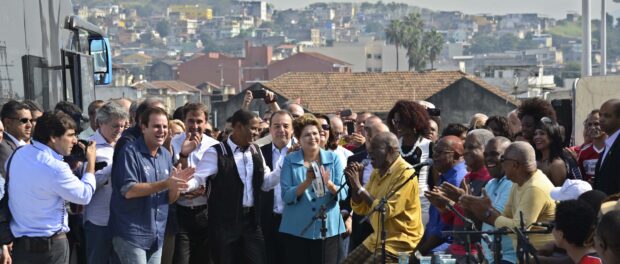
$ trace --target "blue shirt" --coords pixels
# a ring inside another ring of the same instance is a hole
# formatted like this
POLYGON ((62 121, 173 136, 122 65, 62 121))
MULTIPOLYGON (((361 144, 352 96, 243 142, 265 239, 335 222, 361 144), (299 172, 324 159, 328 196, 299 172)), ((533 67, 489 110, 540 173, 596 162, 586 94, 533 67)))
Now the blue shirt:
MULTIPOLYGON (((326 190, 326 194, 323 197, 317 198, 311 186, 304 191, 301 196, 297 197, 295 192, 297 188, 306 178, 307 169, 304 165, 303 151, 299 150, 287 155, 284 159, 281 172, 280 183, 284 207, 279 231, 295 236, 313 240, 321 238, 320 230, 321 226, 321 220, 316 220, 302 236, 301 231, 309 224, 315 214, 319 212, 321 205, 329 204, 326 214, 327 237, 335 236, 345 232, 345 226, 341 215, 338 201, 345 200, 349 189, 346 185, 338 194, 338 199, 333 203, 328 203, 335 197, 332 193, 326 190)), ((345 182, 344 175, 344 167, 338 155, 332 152, 320 150, 320 155, 321 163, 330 174, 331 180, 338 188, 345 182)))
POLYGON ((130 188, 137 183, 151 183, 167 179, 172 169, 171 155, 166 149, 161 147, 157 150, 157 154, 153 157, 142 136, 127 144, 122 151, 117 153, 118 159, 113 167, 112 178, 112 195, 110 205, 110 219, 109 224, 113 236, 118 236, 134 246, 147 250, 162 248, 168 211, 168 190, 163 191, 148 196, 128 199, 124 196, 130 188))
MULTIPOLYGON (((492 179, 486 184, 485 189, 488 196, 492 202, 492 206, 501 213, 503 213, 505 205, 509 197, 513 183, 505 176, 499 179, 492 179)), ((512 244, 512 239, 507 234, 502 237, 502 259, 513 263, 517 263, 516 253, 512 244)), ((483 247, 484 254, 489 263, 494 263, 493 252, 489 249, 488 245, 484 244, 483 247)), ((482 227, 482 231, 486 231, 495 230, 494 226, 484 223, 482 227)), ((493 236, 491 236, 491 241, 493 241, 493 236)))
MULTIPOLYGON (((442 235, 442 231, 448 231, 452 230, 452 226, 444 224, 441 220, 440 212, 435 206, 431 205, 429 208, 429 219, 427 224, 425 228, 425 237, 432 235, 438 237, 445 237, 446 242, 450 243, 451 237, 442 235)), ((460 162, 453 167, 449 170, 441 175, 439 182, 436 186, 440 185, 444 182, 448 182, 456 186, 460 186, 461 182, 467 173, 466 167, 464 162, 460 162)))
POLYGON ((31 144, 24 146, 16 151, 13 157, 9 173, 10 181, 8 191, 9 197, 9 208, 13 217, 10 224, 11 230, 15 237, 27 236, 32 237, 48 237, 60 232, 65 233, 69 231, 67 213, 65 209, 65 201, 77 204, 89 204, 96 187, 95 176, 91 173, 84 174, 81 180, 75 176, 67 163, 63 162, 63 157, 47 145, 33 140, 31 144))

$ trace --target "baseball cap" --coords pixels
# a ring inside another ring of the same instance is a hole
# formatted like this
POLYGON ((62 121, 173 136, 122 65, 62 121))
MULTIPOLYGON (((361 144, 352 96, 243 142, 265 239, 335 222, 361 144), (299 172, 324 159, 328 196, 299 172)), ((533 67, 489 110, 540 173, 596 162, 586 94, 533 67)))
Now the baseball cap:
POLYGON ((553 200, 557 201, 561 201, 577 199, 581 194, 586 192, 592 190, 591 186, 588 182, 581 180, 566 179, 564 183, 561 187, 556 187, 551 190, 550 195, 553 200))

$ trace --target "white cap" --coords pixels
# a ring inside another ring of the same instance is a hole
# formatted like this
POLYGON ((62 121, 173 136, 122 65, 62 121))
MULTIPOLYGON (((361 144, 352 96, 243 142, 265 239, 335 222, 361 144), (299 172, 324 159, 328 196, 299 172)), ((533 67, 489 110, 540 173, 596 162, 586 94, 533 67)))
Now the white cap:
POLYGON ((551 190, 550 195, 553 200, 557 201, 561 201, 577 199, 581 194, 586 192, 592 190, 592 186, 588 182, 581 180, 566 179, 564 183, 561 187, 556 187, 551 190))

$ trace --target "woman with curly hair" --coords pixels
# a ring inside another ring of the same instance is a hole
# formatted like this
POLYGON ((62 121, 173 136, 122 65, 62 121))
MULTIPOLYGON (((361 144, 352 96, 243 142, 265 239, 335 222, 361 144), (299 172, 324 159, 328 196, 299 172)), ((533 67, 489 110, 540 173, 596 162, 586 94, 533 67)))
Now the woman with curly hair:
POLYGON ((491 131, 494 135, 495 136, 500 136, 505 137, 512 140, 513 138, 510 127, 508 118, 507 118, 503 116, 492 116, 490 117, 489 117, 485 124, 485 128, 491 131))
MULTIPOLYGON (((430 140, 424 137, 425 133, 429 130, 429 117, 428 113, 424 107, 416 102, 405 100, 399 100, 389 112, 387 118, 387 124, 391 131, 399 137, 400 152, 402 156, 409 164, 414 165, 431 159, 432 153, 431 153, 433 144, 430 140)), ((418 173, 419 190, 422 207, 422 211, 423 223, 426 224, 428 217, 428 209, 430 205, 427 199, 423 194, 428 190, 428 184, 429 166, 421 168, 418 173)))
POLYGON ((524 100, 518 108, 518 116, 521 122, 523 136, 531 143, 533 142, 534 132, 537 126, 539 125, 541 118, 548 117, 553 123, 557 123, 556 115, 555 111, 552 106, 549 102, 543 99, 539 98, 530 98, 525 100, 524 100))
POLYGON ((572 179, 580 179, 582 178, 575 161, 573 157, 564 150, 563 141, 563 135, 561 126, 556 123, 553 123, 549 117, 543 117, 536 128, 534 134, 533 141, 533 145, 536 151, 536 155, 538 167, 550 180, 555 186, 561 186, 567 178, 572 179))

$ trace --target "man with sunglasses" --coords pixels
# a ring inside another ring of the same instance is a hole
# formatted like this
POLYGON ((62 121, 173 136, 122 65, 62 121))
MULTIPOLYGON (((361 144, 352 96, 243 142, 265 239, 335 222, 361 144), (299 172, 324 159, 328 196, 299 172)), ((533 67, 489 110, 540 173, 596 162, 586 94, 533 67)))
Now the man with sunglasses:
MULTIPOLYGON (((3 136, 4 140, 0 144, 0 164, 4 164, 10 155, 20 146, 26 145, 31 136, 33 124, 31 123, 32 119, 31 111, 27 105, 17 101, 11 100, 3 105, 2 109, 0 111, 0 118, 5 127, 5 130, 3 136)), ((0 172, 5 176, 5 171, 4 166, 0 166, 0 172)))
MULTIPOLYGON (((466 195, 461 196, 459 202, 461 206, 472 213, 474 217, 497 228, 519 228, 522 214, 526 228, 535 222, 549 222, 554 220, 556 203, 550 198, 550 193, 554 186, 546 175, 537 169, 535 153, 533 146, 526 142, 513 142, 506 150, 500 159, 501 165, 508 179, 514 183, 507 202, 502 213, 495 209, 489 196, 484 191, 481 197, 466 195)), ((549 242, 553 241, 553 237, 549 234, 529 234, 530 241, 535 248, 539 248, 549 242)), ((536 226, 531 228, 535 230, 536 226)))

